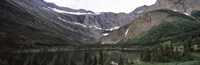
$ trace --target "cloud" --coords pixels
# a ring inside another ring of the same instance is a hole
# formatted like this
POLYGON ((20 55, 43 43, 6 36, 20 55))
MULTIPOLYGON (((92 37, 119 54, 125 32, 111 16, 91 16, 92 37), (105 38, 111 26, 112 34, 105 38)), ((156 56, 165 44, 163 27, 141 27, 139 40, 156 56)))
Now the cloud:
POLYGON ((151 5, 155 3, 157 1, 155 0, 46 0, 44 1, 51 2, 52 2, 60 6, 68 7, 76 9, 84 9, 91 10, 97 12, 113 12, 117 13, 120 12, 124 12, 128 13, 132 11, 137 7, 145 5, 151 5))

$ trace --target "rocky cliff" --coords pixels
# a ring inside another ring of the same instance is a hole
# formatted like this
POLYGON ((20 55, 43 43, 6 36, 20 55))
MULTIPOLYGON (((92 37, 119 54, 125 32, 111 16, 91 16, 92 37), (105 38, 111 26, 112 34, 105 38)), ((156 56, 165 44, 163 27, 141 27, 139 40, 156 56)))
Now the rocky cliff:
POLYGON ((96 13, 88 10, 80 9, 73 9, 66 7, 60 7, 52 3, 48 3, 42 0, 1 0, 0 5, 0 9, 1 17, 0 15, 1 25, 0 33, 1 37, 0 36, 3 47, 34 47, 42 45, 74 45, 88 43, 96 43, 104 34, 104 36, 109 32, 117 29, 127 24, 132 20, 136 18, 137 16, 135 15, 123 13, 116 13, 108 12, 96 13))
MULTIPOLYGON (((199 5, 200 7, 199 1, 200 3, 200 0, 157 0, 156 3, 150 6, 143 6, 136 9, 130 14, 134 14, 133 12, 140 12, 138 13, 142 14, 137 16, 139 17, 132 21, 132 25, 131 23, 111 33, 107 36, 102 38, 102 43, 107 44, 119 43, 123 42, 122 39, 125 40, 129 39, 130 40, 127 42, 135 43, 133 42, 140 43, 136 40, 132 40, 134 38, 139 38, 143 36, 139 36, 147 33, 143 31, 145 30, 148 31, 150 27, 151 29, 153 25, 155 28, 158 24, 164 21, 173 20, 177 20, 181 21, 180 18, 173 17, 169 17, 169 15, 172 16, 183 17, 192 16, 191 13, 192 11, 197 10, 197 11, 200 10, 199 5), (160 8, 161 10, 166 10, 165 12, 159 12, 160 8), (153 10, 154 14, 152 12, 153 10), (176 13, 179 12, 179 14, 176 13), (132 41, 130 41, 131 38, 132 41)), ((158 32, 154 32, 151 37, 151 35, 147 35, 151 38, 155 38, 157 37, 153 37, 153 34, 158 32)), ((142 41, 147 41, 148 39, 144 40, 142 41)), ((190 25, 188 26, 192 26, 194 25, 190 25)), ((171 32, 167 32, 165 33, 169 33, 171 32)), ((194 22, 194 19, 193 21, 190 22, 194 22)), ((197 25, 199 25, 198 22, 197 25)), ((197 15, 196 12, 195 14, 197 15)), ((160 36, 162 36, 161 34, 160 36)), ((156 41, 155 39, 154 41, 156 41)), ((194 13, 193 14, 194 16, 194 13)))
POLYGON ((150 10, 163 9, 168 9, 180 12, 185 13, 186 13, 190 14, 192 10, 200 10, 200 6, 199 8, 200 4, 199 5, 200 1, 200 0, 157 0, 155 4, 150 7, 150 10))

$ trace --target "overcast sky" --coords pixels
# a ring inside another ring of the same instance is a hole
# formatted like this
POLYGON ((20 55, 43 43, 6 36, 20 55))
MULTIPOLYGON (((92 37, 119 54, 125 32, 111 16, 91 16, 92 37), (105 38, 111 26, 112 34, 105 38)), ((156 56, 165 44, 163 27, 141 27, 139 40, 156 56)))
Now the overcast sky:
POLYGON ((95 12, 116 12, 114 13, 123 12, 128 13, 132 11, 137 7, 145 5, 151 5, 155 3, 157 1, 155 0, 44 0, 47 2, 52 2, 59 6, 70 7, 68 8, 78 9, 82 9, 91 10, 95 12))

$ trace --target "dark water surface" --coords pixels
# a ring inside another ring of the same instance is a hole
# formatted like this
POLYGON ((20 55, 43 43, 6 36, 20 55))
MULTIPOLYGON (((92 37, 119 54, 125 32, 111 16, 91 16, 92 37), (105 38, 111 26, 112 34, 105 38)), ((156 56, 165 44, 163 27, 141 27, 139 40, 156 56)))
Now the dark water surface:
POLYGON ((134 62, 138 61, 140 56, 140 52, 130 51, 118 51, 114 50, 110 51, 109 50, 105 51, 63 51, 45 52, 38 52, 20 53, 4 52, 0 52, 0 57, 1 65, 58 65, 56 64, 63 65, 68 65, 71 59, 76 65, 83 65, 83 63, 87 61, 83 60, 85 59, 85 57, 89 58, 91 63, 94 62, 95 62, 95 56, 98 61, 100 61, 99 58, 103 56, 104 59, 103 59, 105 63, 113 65, 112 64, 113 62, 118 63, 120 58, 122 58, 127 62, 134 62), (102 53, 103 55, 100 54, 102 53))

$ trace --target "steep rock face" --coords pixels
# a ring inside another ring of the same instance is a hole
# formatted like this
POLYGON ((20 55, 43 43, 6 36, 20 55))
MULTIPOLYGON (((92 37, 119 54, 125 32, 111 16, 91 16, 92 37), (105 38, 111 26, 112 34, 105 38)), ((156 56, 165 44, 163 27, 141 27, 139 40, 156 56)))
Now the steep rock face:
POLYGON ((151 43, 153 41, 159 41, 161 39, 165 39, 161 37, 168 36, 176 34, 180 34, 184 33, 182 31, 190 31, 199 30, 199 25, 200 25, 197 21, 190 17, 186 15, 181 13, 168 10, 152 10, 154 11, 150 11, 143 14, 137 19, 135 19, 132 23, 117 30, 113 32, 109 35, 105 37, 102 38, 102 43, 107 44, 125 43, 136 43, 140 44, 147 43, 151 43), (171 30, 175 30, 172 32, 161 32, 164 31, 169 31, 171 30), (164 35, 166 34, 171 34, 169 35, 164 35), (177 30, 181 30, 181 31, 177 31, 177 30), (155 30, 156 28, 156 32, 155 30), (153 31, 155 32, 152 32, 153 31))
MULTIPOLYGON (((103 35, 104 33, 108 33, 108 32, 119 28, 120 27, 121 27, 129 23, 133 20, 138 17, 140 13, 141 13, 143 12, 134 11, 128 14, 124 13, 118 13, 106 12, 96 13, 94 12, 81 9, 78 10, 72 9, 65 7, 60 7, 52 3, 47 3, 48 7, 44 8, 47 9, 49 9, 54 11, 60 14, 58 15, 63 19, 67 21, 75 22, 85 25, 86 27, 95 29, 100 31, 102 32, 98 33, 103 35), (133 13, 135 14, 130 14, 133 13)), ((140 10, 145 11, 147 8, 147 6, 144 6, 144 8, 140 8, 137 10, 140 10)), ((97 39, 101 37, 101 36, 97 35, 99 36, 94 37, 97 39)))
POLYGON ((1 0, 0 5, 0 18, 1 22, 0 27, 1 25, 0 33, 1 37, 0 38, 3 39, 2 43, 3 47, 29 47, 34 47, 37 45, 55 45, 59 44, 68 45, 72 45, 86 42, 88 43, 92 42, 96 42, 97 39, 102 36, 99 30, 96 30, 85 27, 86 26, 82 24, 77 22, 72 22, 68 21, 63 18, 62 19, 62 15, 47 7, 50 7, 42 0, 1 0))
POLYGON ((132 20, 136 18, 137 17, 124 13, 114 13, 108 12, 110 13, 105 13, 90 15, 79 15, 63 14, 63 13, 59 15, 63 16, 61 17, 69 21, 72 21, 80 23, 86 25, 88 27, 93 26, 97 27, 103 31, 106 29, 108 29, 119 26, 119 27, 123 26, 127 24, 132 20))
POLYGON ((150 10, 163 9, 168 9, 181 12, 185 13, 189 13, 190 14, 192 10, 200 10, 200 3, 199 5, 200 1, 200 0, 157 0, 155 4, 151 6, 150 10))
POLYGON ((137 8, 133 11, 130 13, 128 14, 137 15, 138 15, 142 13, 147 12, 147 11, 150 7, 151 6, 144 5, 142 6, 141 6, 137 8))
POLYGON ((82 9, 77 10, 65 7, 60 7, 52 3, 46 3, 45 1, 41 0, 2 0, 0 4, 0 13, 3 14, 1 17, 1 39, 7 39, 7 41, 2 42, 6 44, 9 40, 11 38, 13 42, 9 42, 8 46, 13 45, 19 46, 21 45, 30 46, 34 46, 37 44, 45 44, 49 45, 60 44, 70 44, 89 43, 94 43, 98 41, 98 39, 102 37, 105 32, 114 30, 129 23, 129 22, 135 18, 135 16, 129 14, 121 13, 103 12, 105 13, 94 13, 94 12, 82 9), (8 18, 13 18, 11 19, 6 19, 8 18), (19 31, 25 31, 23 32, 19 33, 21 32, 19 31), (20 41, 22 40, 27 40, 25 41, 20 41))
POLYGON ((51 5, 47 8, 52 7, 50 8, 54 10, 55 9, 56 9, 64 11, 67 11, 65 12, 59 12, 57 11, 61 16, 65 16, 62 18, 64 18, 69 21, 76 22, 83 24, 89 27, 89 26, 93 26, 103 29, 101 30, 102 32, 106 29, 108 29, 119 26, 119 27, 123 26, 127 24, 131 21, 135 19, 136 17, 130 14, 122 13, 117 13, 107 12, 95 13, 91 11, 87 11, 82 9, 78 10, 71 9, 66 7, 60 7, 56 5, 51 3, 52 4, 47 3, 49 4, 47 5, 51 5), (66 13, 66 12, 78 12, 80 14, 66 13), (82 13, 87 13, 85 14, 81 14, 82 13))
POLYGON ((85 15, 85 20, 84 18, 83 24, 85 24, 89 26, 96 25, 98 27, 102 28, 103 30, 112 28, 118 26, 120 27, 125 25, 129 23, 130 21, 134 19, 134 16, 128 15, 130 14, 120 13, 115 13, 109 12, 107 13, 102 13, 98 15, 85 15))
MULTIPOLYGON (((118 13, 106 12, 96 13, 91 11, 83 10, 85 9, 80 9, 78 10, 65 7, 60 7, 52 3, 47 3, 46 2, 47 6, 42 8, 49 10, 52 10, 58 13, 60 18, 64 19, 64 20, 72 22, 76 22, 82 24, 88 28, 92 28, 100 31, 100 33, 98 34, 103 34, 109 30, 113 30, 113 28, 116 29, 129 23, 133 20, 138 17, 139 14, 134 14, 118 13)), ((101 36, 97 35, 99 36, 95 36, 96 40, 97 39, 103 36, 101 36)))
POLYGON ((159 12, 155 12, 151 13, 148 13, 144 14, 137 19, 133 22, 130 24, 124 27, 119 29, 119 30, 112 32, 111 35, 108 36, 103 38, 102 44, 103 43, 110 44, 119 42, 122 38, 123 39, 135 37, 137 36, 146 30, 150 29, 152 26, 158 25, 161 21, 162 19, 166 18, 167 14, 159 12))
MULTIPOLYGON (((132 38, 138 38, 138 35, 142 35, 145 30, 149 30, 152 26, 155 26, 161 23, 161 21, 168 20, 172 20, 176 19, 176 18, 176 17, 167 18, 169 17, 167 16, 172 14, 162 13, 164 12, 157 12, 151 13, 148 11, 152 11, 160 9, 164 9, 171 10, 177 12, 181 12, 183 16, 190 15, 190 13, 194 10, 200 10, 200 3, 199 5, 200 0, 157 0, 156 3, 150 6, 143 6, 136 8, 133 12, 129 13, 133 15, 140 13, 141 14, 136 16, 138 17, 136 19, 132 21, 132 23, 125 26, 121 28, 116 31, 109 33, 111 34, 107 36, 102 38, 102 43, 107 44, 109 44, 121 42, 122 39, 125 40, 132 38), (150 13, 145 13, 148 12, 150 13), (184 14, 186 15, 183 15, 184 14)), ((175 14, 175 16, 177 15, 181 15, 179 14, 175 14)), ((180 18, 177 18, 178 21, 180 18)))

